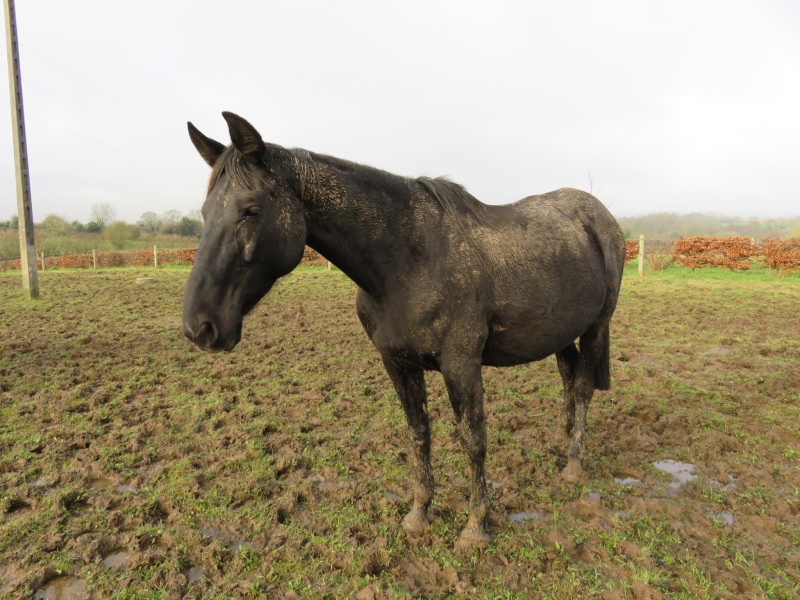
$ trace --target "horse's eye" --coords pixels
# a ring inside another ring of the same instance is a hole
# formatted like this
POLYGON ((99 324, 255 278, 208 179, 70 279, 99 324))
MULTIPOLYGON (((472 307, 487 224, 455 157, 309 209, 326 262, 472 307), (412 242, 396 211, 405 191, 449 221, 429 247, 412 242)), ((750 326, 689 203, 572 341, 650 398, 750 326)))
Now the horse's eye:
POLYGON ((257 206, 252 206, 245 209, 243 216, 245 218, 256 217, 260 215, 261 211, 261 207, 257 206))

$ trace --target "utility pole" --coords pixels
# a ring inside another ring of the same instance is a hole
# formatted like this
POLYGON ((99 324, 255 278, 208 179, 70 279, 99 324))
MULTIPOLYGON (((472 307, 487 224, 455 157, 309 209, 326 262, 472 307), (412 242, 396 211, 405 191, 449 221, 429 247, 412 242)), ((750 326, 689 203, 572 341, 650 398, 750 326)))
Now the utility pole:
POLYGON ((13 0, 4 0, 5 11, 9 82, 11 99, 12 124, 15 155, 17 196, 18 200, 18 220, 21 264, 23 275, 23 287, 30 299, 39 299, 39 289, 30 186, 20 69, 15 12, 13 0))

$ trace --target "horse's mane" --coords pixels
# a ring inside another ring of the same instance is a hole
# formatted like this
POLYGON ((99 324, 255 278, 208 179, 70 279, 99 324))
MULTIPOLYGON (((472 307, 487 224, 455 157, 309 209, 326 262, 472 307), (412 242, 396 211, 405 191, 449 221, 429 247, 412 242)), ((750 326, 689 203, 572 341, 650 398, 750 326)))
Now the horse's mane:
MULTIPOLYGON (((470 194, 463 186, 444 177, 429 178, 424 176, 416 179, 440 205, 446 213, 452 216, 457 226, 463 230, 471 224, 477 223, 483 225, 489 225, 489 216, 486 205, 470 194)), ((263 176, 264 170, 269 171, 272 165, 260 164, 245 156, 232 145, 228 145, 223 151, 213 166, 209 180, 208 194, 214 189, 223 173, 236 185, 247 190, 255 190, 261 185, 268 185, 263 176)), ((405 179, 395 175, 335 157, 318 155, 317 159, 322 159, 341 171, 359 172, 362 168, 371 172, 373 177, 376 173, 382 175, 386 181, 405 179)), ((309 152, 296 149, 288 151, 298 163, 304 163, 308 161, 309 152)))
POLYGON ((422 185, 437 201, 447 213, 453 216, 460 227, 464 225, 466 221, 475 221, 483 225, 488 225, 488 215, 486 205, 481 202, 469 193, 463 186, 444 177, 420 177, 415 180, 422 185))

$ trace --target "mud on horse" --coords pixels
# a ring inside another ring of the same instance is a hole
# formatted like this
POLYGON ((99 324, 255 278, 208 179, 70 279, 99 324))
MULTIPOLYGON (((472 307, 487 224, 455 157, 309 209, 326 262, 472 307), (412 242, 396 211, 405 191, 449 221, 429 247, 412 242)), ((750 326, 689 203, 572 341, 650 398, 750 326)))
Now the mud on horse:
POLYGON ((405 412, 414 450, 415 478, 412 507, 401 523, 408 531, 420 531, 428 522, 434 486, 430 460, 431 439, 424 370, 438 370, 444 378, 460 439, 470 463, 470 510, 458 544, 486 543, 489 506, 484 467, 487 446, 483 399, 482 365, 509 366, 541 360, 555 353, 563 385, 567 435, 571 437, 564 477, 572 482, 581 478, 587 408, 595 390, 609 389, 609 323, 618 300, 625 253, 624 236, 617 222, 594 196, 574 189, 562 189, 502 206, 485 206, 460 186, 445 179, 406 178, 334 157, 265 143, 254 127, 237 115, 223 112, 233 144, 226 146, 203 135, 189 122, 189 134, 195 146, 212 170, 203 211, 205 226, 184 296, 183 331, 198 347, 210 351, 231 351, 241 339, 243 318, 279 279, 300 264, 305 244, 315 249, 358 284, 356 304, 360 321, 380 355, 405 412))

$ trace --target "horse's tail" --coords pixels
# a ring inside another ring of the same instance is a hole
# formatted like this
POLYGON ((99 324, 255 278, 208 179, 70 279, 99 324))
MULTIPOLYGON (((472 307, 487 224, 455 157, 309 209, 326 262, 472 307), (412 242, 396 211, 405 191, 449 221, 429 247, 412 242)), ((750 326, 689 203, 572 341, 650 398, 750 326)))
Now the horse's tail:
POLYGON ((598 390, 609 390, 611 387, 610 364, 610 336, 609 325, 606 324, 601 334, 602 338, 601 342, 602 346, 601 355, 595 368, 594 375, 594 387, 598 390))

